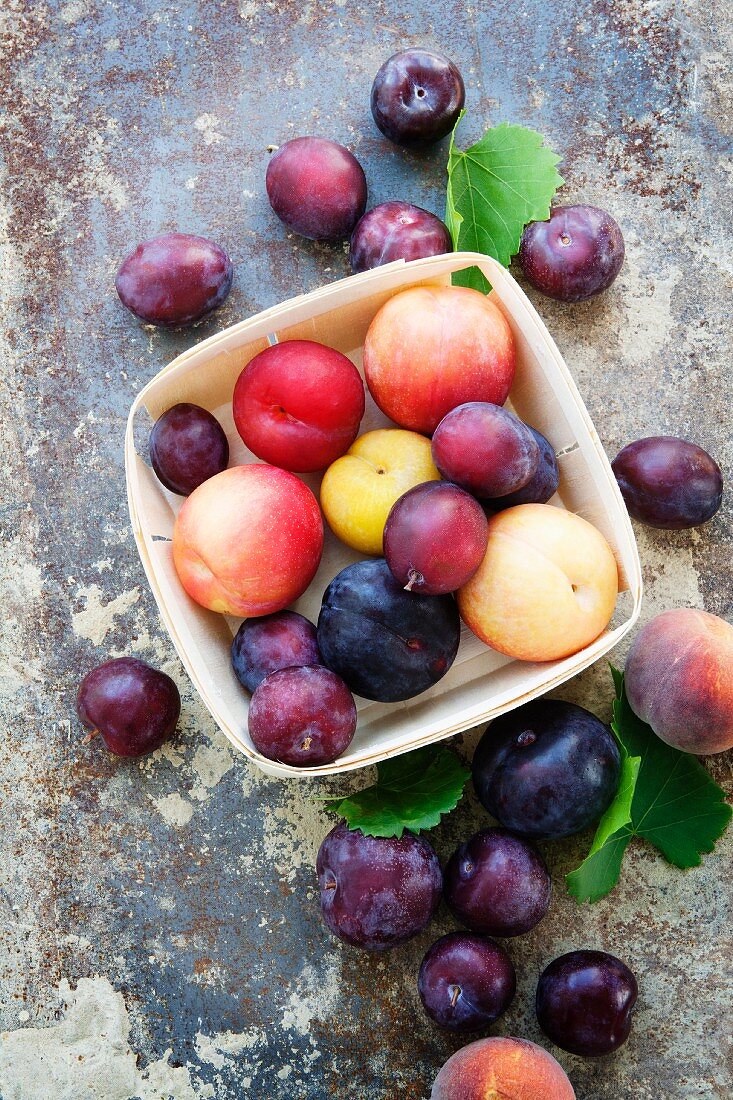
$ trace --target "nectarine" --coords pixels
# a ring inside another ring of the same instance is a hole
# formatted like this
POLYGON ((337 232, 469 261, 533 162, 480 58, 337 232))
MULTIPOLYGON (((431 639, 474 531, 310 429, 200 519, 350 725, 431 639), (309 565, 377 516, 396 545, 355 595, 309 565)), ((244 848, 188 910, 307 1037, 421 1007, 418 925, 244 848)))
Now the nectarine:
POLYGON ((575 1092, 566 1074, 558 1062, 543 1048, 527 1040, 511 1037, 492 1037, 478 1040, 457 1051, 442 1067, 435 1080, 431 1094, 431 1100, 575 1100, 575 1092))
POLYGON ((253 464, 233 467, 207 480, 187 498, 176 519, 173 536, 173 560, 182 585, 189 596, 201 605, 215 611, 244 617, 265 615, 283 609, 302 594, 316 573, 323 547, 323 525, 318 505, 310 489, 295 475, 270 465, 253 464))

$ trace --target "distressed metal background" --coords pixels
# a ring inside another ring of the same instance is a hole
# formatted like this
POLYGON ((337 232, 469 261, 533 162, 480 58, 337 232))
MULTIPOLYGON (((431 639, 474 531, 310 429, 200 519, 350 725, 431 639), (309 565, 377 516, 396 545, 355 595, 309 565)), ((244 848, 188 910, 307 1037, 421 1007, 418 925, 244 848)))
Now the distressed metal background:
MULTIPOLYGON (((731 9, 725 0, 496 0, 482 3, 231 0, 66 0, 1 0, 1 126, 0 497, 3 552, 0 778, 0 1002, 5 1035, 0 1054, 2 1100, 328 1098, 423 1100, 439 1066, 459 1043, 434 1029, 419 1011, 415 971, 429 942, 453 925, 444 910, 432 928, 403 949, 374 959, 334 943, 320 925, 313 871, 315 852, 330 823, 310 797, 324 788, 266 780, 234 755, 193 694, 160 625, 129 533, 121 445, 126 411, 143 382, 191 342, 271 304, 348 273, 344 252, 291 237, 268 209, 263 183, 269 145, 309 132, 346 142, 365 164, 372 202, 404 197, 442 213, 445 146, 418 158, 390 146, 373 127, 368 108, 370 82, 382 60, 407 43, 444 48, 461 66, 469 91, 464 140, 503 118, 536 126, 563 155, 567 199, 596 202, 612 210, 625 232, 628 260, 613 290, 598 301, 567 308, 532 295, 565 355, 610 454, 639 435, 668 431, 696 439, 731 472, 731 9), (142 328, 120 307, 112 282, 120 258, 137 240, 175 228, 208 234, 228 247, 236 266, 234 289, 224 308, 196 331, 169 335, 142 328), (125 763, 82 743, 73 699, 81 674, 106 656, 133 653, 171 671, 185 695, 180 733, 169 747, 140 763, 125 763)), ((582 910, 564 893, 563 878, 589 843, 586 837, 544 847, 557 886, 551 914, 531 935, 508 946, 519 971, 519 993, 497 1031, 540 1039, 531 1008, 536 977, 549 959, 574 946, 599 946, 618 952, 639 974, 641 996, 632 1039, 616 1057, 590 1063, 557 1052, 583 1100, 722 1100, 731 1096, 730 839, 696 871, 675 873, 648 847, 633 845, 614 895, 582 910)), ((637 528, 648 590, 643 617, 685 603, 731 617, 731 494, 722 512, 702 531, 668 534, 637 528)), ((609 718, 611 683, 605 667, 596 667, 562 692, 609 718)), ((470 796, 434 837, 441 857, 486 819, 470 796)), ((730 754, 712 764, 718 780, 730 783, 730 754)))

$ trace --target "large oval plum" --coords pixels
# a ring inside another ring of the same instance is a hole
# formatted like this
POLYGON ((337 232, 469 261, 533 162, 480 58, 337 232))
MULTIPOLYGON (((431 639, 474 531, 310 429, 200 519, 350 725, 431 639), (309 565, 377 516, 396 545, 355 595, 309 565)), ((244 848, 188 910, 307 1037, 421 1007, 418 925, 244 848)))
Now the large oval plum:
POLYGON ((148 324, 164 327, 174 327, 192 324, 207 316, 226 299, 232 284, 233 268, 228 255, 220 246, 201 236, 175 232, 141 242, 123 261, 117 273, 115 284, 120 300, 137 317, 148 324))
POLYGON ((406 591, 393 577, 385 561, 381 559, 358 562, 345 568, 331 582, 325 592, 318 622, 318 646, 325 664, 343 678, 353 692, 363 697, 384 702, 392 702, 413 697, 439 681, 451 667, 457 653, 460 635, 460 622, 456 604, 451 596, 425 596, 406 591))
POLYGON ((707 452, 696 444, 672 436, 658 436, 639 439, 623 448, 611 464, 630 515, 648 525, 664 529, 685 529, 705 523, 719 510, 722 500, 723 482, 720 467, 707 452))

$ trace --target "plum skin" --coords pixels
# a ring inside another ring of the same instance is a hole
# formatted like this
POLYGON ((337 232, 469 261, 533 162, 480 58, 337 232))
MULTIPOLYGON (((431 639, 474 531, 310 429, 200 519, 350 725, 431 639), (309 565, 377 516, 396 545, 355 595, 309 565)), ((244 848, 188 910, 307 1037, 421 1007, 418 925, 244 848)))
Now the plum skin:
POLYGON ((233 639, 231 649, 232 666, 239 681, 245 689, 251 692, 270 674, 283 668, 321 664, 317 643, 315 626, 303 616, 294 611, 281 611, 260 618, 244 620, 233 639))
POLYGON ((115 286, 123 305, 142 321, 160 327, 176 327, 197 323, 223 303, 230 291, 233 277, 232 263, 224 249, 204 237, 176 232, 162 235, 142 242, 123 260, 116 275, 115 286))
POLYGON ((633 972, 615 956, 604 951, 576 950, 559 957, 549 964, 540 977, 536 995, 536 1012, 541 1028, 554 1043, 570 1053, 588 1057, 596 1057, 616 1051, 628 1038, 632 1022, 632 1011, 638 996, 638 985, 633 972))
POLYGON ((93 733, 99 733, 110 752, 123 757, 138 757, 154 751, 173 735, 180 715, 181 704, 179 691, 171 677, 138 659, 125 657, 108 661, 92 669, 83 679, 77 694, 77 713, 84 726, 93 733))
POLYGON ((686 529, 706 523, 717 513, 722 501, 723 483, 721 470, 716 462, 704 449, 693 443, 671 436, 656 436, 636 440, 622 449, 611 464, 630 516, 650 526, 671 530, 686 529))
POLYGON ((152 428, 149 443, 149 452, 152 465, 157 477, 168 490, 177 494, 187 496, 206 480, 227 468, 229 457, 229 445, 226 435, 215 417, 206 410, 193 404, 183 402, 173 406, 160 416, 152 428))
POLYGON ((518 259, 524 273, 532 286, 547 296, 565 302, 583 301, 604 291, 613 283, 623 263, 625 252, 623 237, 618 224, 606 211, 592 205, 554 206, 548 220, 531 223, 523 232, 518 259))
POLYGON ((515 414, 495 403, 472 401, 457 406, 445 415, 435 429, 432 442, 433 460, 444 477, 480 498, 502 497, 521 489, 536 475, 540 460, 540 449, 534 434, 515 414))
POLYGON ((372 951, 383 951, 405 942, 426 927, 434 914, 441 897, 442 875, 439 860, 428 840, 406 831, 401 838, 367 836, 341 822, 325 837, 318 852, 316 868, 320 889, 322 916, 328 928, 348 944, 372 951))
POLYGON ((436 52, 420 48, 412 48, 394 54, 380 67, 373 82, 370 99, 372 115, 377 126, 388 139, 400 145, 420 149, 439 141, 452 130, 465 101, 465 86, 458 68, 446 57, 436 52))
POLYGON ((554 839, 576 834, 596 822, 612 802, 618 789, 621 765, 619 749, 612 733, 596 716, 581 707, 558 700, 543 699, 530 702, 496 719, 489 725, 477 747, 472 764, 473 782, 481 804, 504 826, 522 836, 538 839, 554 839))
POLYGON ((513 492, 490 500, 490 510, 494 511, 525 504, 543 504, 548 502, 557 491, 559 484, 559 469, 553 446, 544 435, 529 425, 527 425, 539 448, 539 462, 535 472, 525 485, 513 492))
POLYGON ((334 243, 348 238, 366 208, 367 184, 363 169, 351 152, 337 142, 317 137, 306 136, 293 139, 280 146, 269 161, 266 174, 266 190, 272 210, 293 231, 306 238, 334 243))
POLYGON ((255 748, 267 758, 295 767, 319 766, 331 763, 344 752, 352 740, 357 724, 357 713, 354 701, 346 685, 340 677, 322 666, 285 667, 268 675, 255 689, 250 704, 248 718, 249 733, 255 748))
POLYGON ((471 933, 453 932, 442 937, 429 948, 422 961, 418 977, 418 989, 425 1011, 438 1025, 454 1031, 465 1032, 475 1031, 492 1023, 508 1008, 516 993, 516 976, 513 964, 504 949, 491 941, 471 933))
POLYGON ((447 228, 437 216, 417 206, 402 201, 391 201, 377 205, 361 217, 352 234, 349 253, 352 270, 358 273, 401 259, 407 261, 452 252, 452 240, 447 228))

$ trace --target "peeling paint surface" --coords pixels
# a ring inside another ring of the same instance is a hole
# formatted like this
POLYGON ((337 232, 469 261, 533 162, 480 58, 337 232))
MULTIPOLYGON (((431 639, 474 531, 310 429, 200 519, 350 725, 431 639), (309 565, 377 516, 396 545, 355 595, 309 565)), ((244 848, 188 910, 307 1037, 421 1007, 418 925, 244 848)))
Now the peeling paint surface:
MULTIPOLYGON (((473 3, 246 0, 39 0, 6 0, 0 8, 0 576, 0 1031, 0 1100, 341 1100, 426 1100, 434 1074, 460 1042, 434 1029, 422 1015, 415 983, 420 959, 433 939, 454 927, 445 908, 425 934, 386 957, 367 957, 334 942, 320 925, 313 869, 318 844, 332 824, 314 798, 352 785, 278 782, 251 770, 219 733, 189 684, 161 625, 128 526, 122 448, 126 411, 148 378, 193 342, 262 309, 349 273, 345 250, 296 239, 270 213, 263 186, 269 148, 300 134, 321 133, 348 144, 365 164, 372 203, 400 197, 442 213, 445 147, 415 156, 386 143, 372 125, 367 102, 373 75, 386 56, 410 43, 442 49, 458 62, 469 90, 465 142, 503 118, 536 127, 564 157, 565 199, 606 205, 625 231, 628 261, 607 296, 571 307, 532 297, 566 358, 609 454, 640 435, 668 433, 690 437, 713 453, 732 482, 733 251, 729 198, 733 174, 733 27, 724 0, 571 0, 473 3), (235 265, 234 288, 223 309, 192 332, 163 333, 138 325, 119 305, 112 282, 121 257, 140 240, 175 228, 211 236, 228 248, 235 265), (184 699, 177 739, 141 762, 115 760, 97 743, 84 746, 73 706, 80 675, 106 657, 137 655, 174 676, 184 699)), ((589 838, 544 845, 556 889, 550 916, 509 948, 520 979, 517 999, 495 1030, 542 1041, 531 1009, 537 976, 550 959, 573 947, 606 947, 632 964, 642 989, 632 1040, 613 1058, 589 1063, 555 1050, 582 1100, 724 1100, 733 1095, 730 839, 689 873, 672 872, 648 847, 631 845, 619 889, 596 907, 581 909, 564 893, 563 875, 580 860, 589 838)), ((720 514, 702 530, 675 534, 636 527, 647 585, 643 618, 683 603, 733 618, 730 491, 720 514)), ((565 686, 560 694, 609 718, 612 685, 600 664, 565 686)), ((433 835, 441 859, 487 819, 471 795, 433 835)), ((729 753, 710 762, 716 778, 731 789, 729 753)), ((469 754, 479 730, 457 742, 469 754)))

